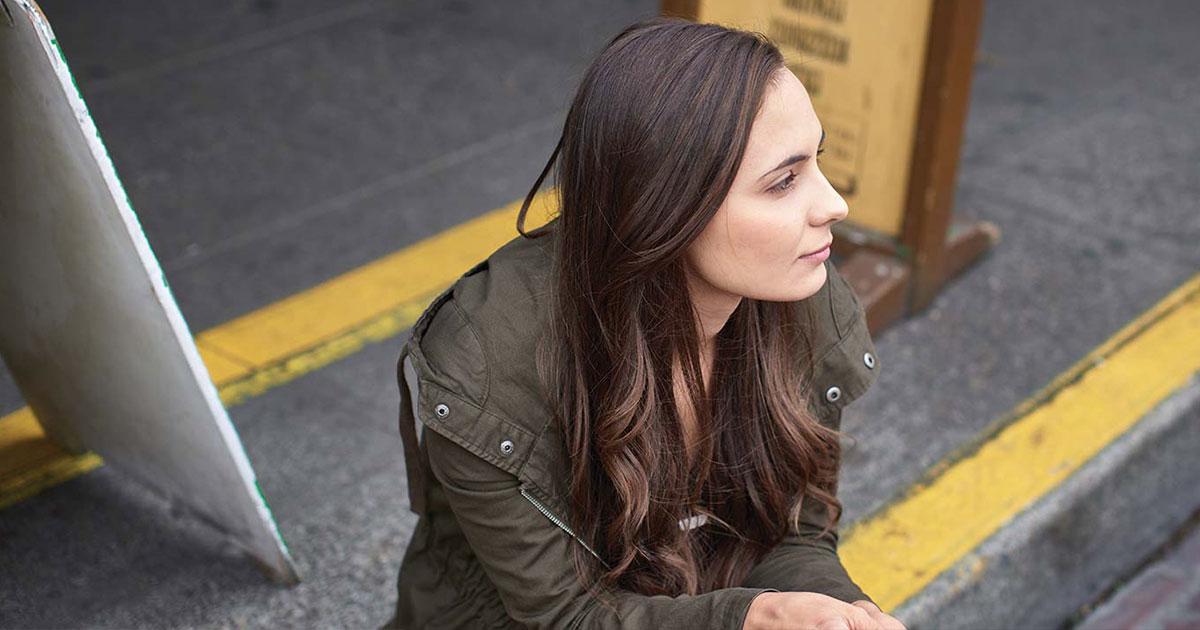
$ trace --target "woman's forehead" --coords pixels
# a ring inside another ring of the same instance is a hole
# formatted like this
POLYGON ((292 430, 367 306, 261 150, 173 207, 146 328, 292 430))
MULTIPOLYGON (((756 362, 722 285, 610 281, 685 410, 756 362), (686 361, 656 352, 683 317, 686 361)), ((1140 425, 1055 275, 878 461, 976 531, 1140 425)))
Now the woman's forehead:
POLYGON ((762 105, 752 126, 742 167, 750 181, 754 181, 793 154, 814 152, 821 135, 821 126, 806 89, 790 70, 785 69, 779 71, 778 81, 769 85, 765 93, 762 105))

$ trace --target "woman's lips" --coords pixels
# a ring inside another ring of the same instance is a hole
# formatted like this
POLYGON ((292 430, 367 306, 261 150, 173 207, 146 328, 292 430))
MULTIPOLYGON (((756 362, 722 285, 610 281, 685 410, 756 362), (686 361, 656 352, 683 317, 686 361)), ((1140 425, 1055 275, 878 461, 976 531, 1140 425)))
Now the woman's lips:
POLYGON ((828 258, 830 252, 831 242, 818 251, 801 256, 800 259, 814 261, 822 261, 828 258))

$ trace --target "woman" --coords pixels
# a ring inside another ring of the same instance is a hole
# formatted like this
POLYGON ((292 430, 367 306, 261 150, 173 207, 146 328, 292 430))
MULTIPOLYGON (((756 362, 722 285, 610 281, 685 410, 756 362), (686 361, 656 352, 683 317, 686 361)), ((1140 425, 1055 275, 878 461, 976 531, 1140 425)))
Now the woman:
POLYGON ((394 627, 902 628, 851 581, 836 554, 840 409, 872 383, 877 365, 860 304, 827 259, 834 225, 848 210, 815 162, 824 134, 803 86, 783 64, 779 50, 761 35, 671 18, 655 18, 633 25, 615 37, 587 70, 567 116, 561 140, 521 209, 517 237, 465 274, 423 313, 400 357, 401 419, 412 507, 420 516, 400 569, 394 627), (559 215, 541 229, 525 232, 524 215, 556 158, 559 215), (413 361, 424 439, 417 441, 404 358, 413 361))

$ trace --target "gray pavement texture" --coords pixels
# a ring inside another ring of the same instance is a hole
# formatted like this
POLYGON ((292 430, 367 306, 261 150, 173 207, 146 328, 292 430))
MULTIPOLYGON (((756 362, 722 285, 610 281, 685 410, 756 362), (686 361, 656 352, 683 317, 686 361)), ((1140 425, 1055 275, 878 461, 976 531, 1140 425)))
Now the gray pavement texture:
POLYGON ((1132 572, 1179 529, 1200 506, 1200 435, 1200 373, 1046 495, 1027 508, 893 613, 913 630, 953 628, 979 630, 1006 628, 1028 630, 1061 628, 1077 615, 1081 605, 1100 599, 1110 586, 1132 572))
POLYGON ((1113 597, 1090 613, 1076 626, 1077 630, 1122 630, 1134 628, 1141 630, 1193 630, 1200 627, 1200 534, 1200 528, 1195 523, 1183 533, 1182 540, 1175 542, 1154 562, 1121 587, 1113 597))
MULTIPOLYGON (((549 156, 576 80, 592 54, 623 25, 656 12, 657 2, 353 2, 72 2, 48 0, 43 4, 187 321, 196 332, 304 289, 523 195, 549 156)), ((1071 0, 1054 3, 1010 0, 988 2, 955 198, 958 215, 998 223, 1004 239, 993 252, 945 288, 926 312, 894 326, 876 338, 881 371, 874 388, 847 410, 842 428, 849 433, 841 490, 847 524, 860 520, 1200 269, 1200 24, 1200 5, 1190 0, 1071 0)), ((230 410, 305 581, 288 589, 271 583, 190 515, 150 495, 107 466, 0 512, 0 627, 378 626, 391 614, 395 572, 411 531, 396 418, 394 363, 402 338, 381 343, 230 410)), ((0 414, 24 404, 6 372, 0 370, 0 414)))

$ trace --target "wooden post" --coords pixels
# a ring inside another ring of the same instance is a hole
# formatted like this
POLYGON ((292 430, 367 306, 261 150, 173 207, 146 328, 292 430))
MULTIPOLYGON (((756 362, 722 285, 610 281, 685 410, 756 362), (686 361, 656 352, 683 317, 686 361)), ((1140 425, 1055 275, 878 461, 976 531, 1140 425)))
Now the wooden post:
POLYGON ((901 239, 912 254, 911 264, 913 277, 905 311, 911 313, 924 310, 945 282, 998 240, 999 234, 994 225, 983 223, 969 226, 961 224, 951 233, 952 216, 958 160, 969 101, 971 79, 982 13, 983 0, 934 0, 920 107, 912 159, 904 227, 901 239))

